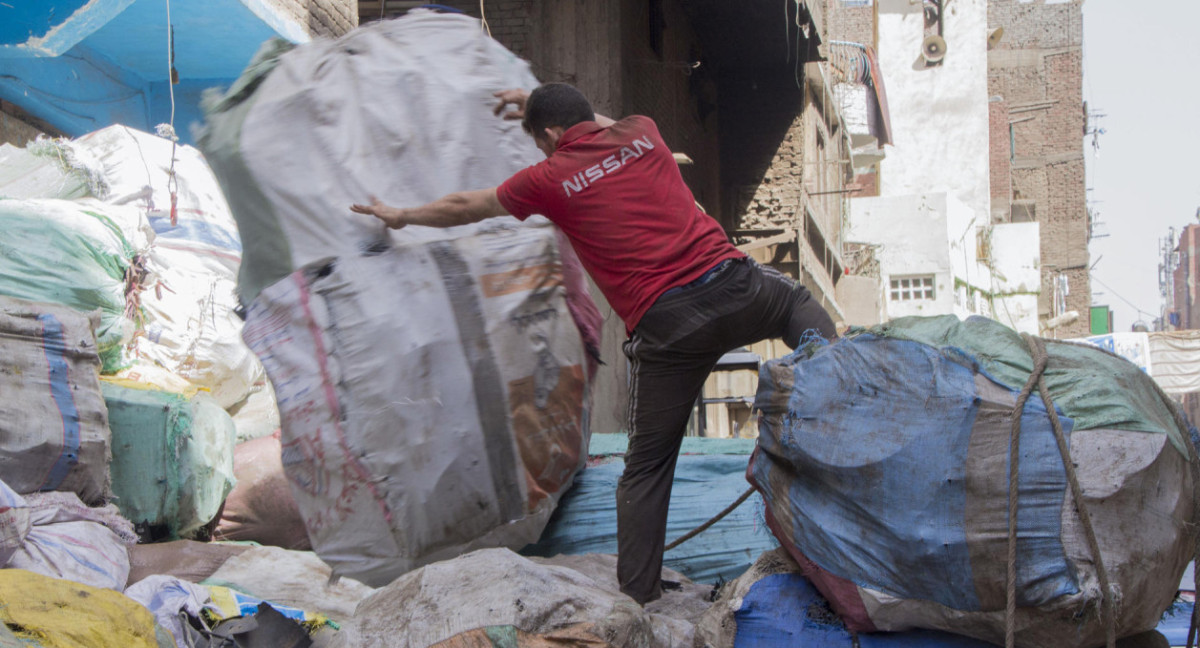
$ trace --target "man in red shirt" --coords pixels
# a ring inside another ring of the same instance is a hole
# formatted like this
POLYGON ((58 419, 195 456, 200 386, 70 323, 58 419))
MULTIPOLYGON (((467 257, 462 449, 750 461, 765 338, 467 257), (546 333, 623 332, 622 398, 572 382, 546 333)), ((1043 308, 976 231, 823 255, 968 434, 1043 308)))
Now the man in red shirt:
POLYGON ((373 198, 370 205, 352 205, 353 212, 375 215, 393 229, 413 225, 448 227, 508 214, 523 220, 533 214, 544 215, 563 230, 594 281, 625 324, 629 338, 623 347, 630 364, 629 444, 617 493, 618 579, 622 591, 643 604, 662 596, 661 571, 669 500, 677 456, 692 408, 710 371, 725 352, 764 339, 779 336, 794 349, 809 331, 831 340, 837 336, 832 321, 806 289, 775 270, 758 265, 733 246, 717 222, 699 210, 654 122, 645 116, 633 116, 617 121, 595 114, 586 97, 567 84, 545 84, 529 94, 517 89, 498 93, 497 115, 513 104, 505 118, 518 119, 548 159, 514 175, 498 187, 452 194, 420 208, 393 208, 373 198))

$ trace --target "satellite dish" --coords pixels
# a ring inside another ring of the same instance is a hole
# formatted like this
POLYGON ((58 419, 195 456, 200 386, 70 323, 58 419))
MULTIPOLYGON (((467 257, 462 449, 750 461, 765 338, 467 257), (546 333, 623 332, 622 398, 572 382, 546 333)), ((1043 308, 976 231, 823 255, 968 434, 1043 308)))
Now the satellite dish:
POLYGON ((991 50, 996 47, 1001 40, 1004 34, 1004 30, 1003 27, 997 27, 989 32, 987 39, 987 49, 991 50))
POLYGON ((935 64, 941 62, 945 56, 947 45, 944 39, 938 35, 931 35, 923 40, 921 55, 927 64, 935 64))

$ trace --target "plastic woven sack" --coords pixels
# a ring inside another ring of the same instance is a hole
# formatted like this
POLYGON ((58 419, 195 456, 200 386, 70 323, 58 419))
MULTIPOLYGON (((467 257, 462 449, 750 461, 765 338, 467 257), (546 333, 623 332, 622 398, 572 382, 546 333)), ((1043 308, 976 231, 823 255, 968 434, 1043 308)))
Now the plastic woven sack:
POLYGON ((260 362, 240 340, 241 320, 234 312, 238 305, 235 283, 241 256, 241 244, 235 223, 216 180, 198 149, 120 125, 113 125, 73 140, 43 138, 23 149, 0 147, 0 197, 70 199, 77 208, 109 215, 140 257, 136 280, 148 290, 130 291, 124 305, 137 327, 132 339, 131 356, 144 365, 154 363, 209 391, 224 408, 244 400, 264 376, 260 362))
MULTIPOLYGON (((750 466, 749 479, 764 492, 771 529, 853 631, 933 628, 1003 644, 1005 625, 1009 437, 1016 398, 1034 363, 1018 334, 989 319, 905 318, 806 354, 802 352, 764 365, 756 405, 762 409, 759 446, 750 466)), ((1116 600, 1118 637, 1152 629, 1175 595, 1176 585, 1195 547, 1192 448, 1151 379, 1127 361, 1090 347, 1048 341, 1049 365, 1044 377, 1059 414, 1116 600)), ((1045 406, 1035 393, 1021 412, 1016 551, 1017 646, 1093 646, 1104 642, 1097 568, 1085 538, 1045 406)))
POLYGON ((315 551, 339 573, 379 586, 412 568, 487 545, 517 548, 537 540, 556 502, 585 460, 588 444, 585 355, 579 332, 566 307, 553 230, 498 221, 453 241, 397 247, 376 256, 341 259, 302 270, 262 292, 249 311, 244 337, 263 361, 274 386, 281 411, 283 464, 315 551))
POLYGON ((83 204, 58 200, 0 200, 0 230, 5 231, 4 242, 0 242, 0 294, 38 302, 61 304, 83 312, 101 311, 95 333, 104 372, 114 372, 127 365, 122 346, 131 340, 139 317, 136 302, 126 298, 138 290, 140 278, 140 251, 130 239, 131 232, 138 231, 137 220, 144 220, 136 209, 83 204))
POLYGON ((93 648, 160 648, 152 613, 135 601, 117 592, 53 578, 19 569, 2 569, 0 573, 0 622, 17 630, 16 635, 21 641, 48 648, 72 648, 82 646, 93 648))
MULTIPOLYGON (((516 121, 499 120, 492 113, 495 91, 517 87, 532 89, 538 85, 527 64, 482 32, 477 19, 415 10, 404 17, 365 25, 335 40, 319 39, 295 48, 278 40, 267 43, 226 95, 212 98, 206 106, 206 125, 197 139, 225 192, 243 240, 244 252, 238 283, 243 302, 248 303, 262 290, 304 265, 331 257, 356 256, 377 243, 384 229, 374 217, 349 213, 348 206, 374 195, 390 204, 413 207, 452 192, 494 186, 543 157, 516 121)), ((387 235, 401 240, 424 235, 415 227, 387 235)))
MULTIPOLYGON (((611 582, 592 577, 595 572, 614 573, 613 557, 600 555, 531 560, 502 549, 487 549, 423 567, 376 591, 360 603, 353 619, 346 624, 335 645, 347 648, 457 648, 465 646, 574 646, 592 648, 640 647, 651 648, 688 648, 692 646, 692 624, 640 606, 618 591, 614 577, 611 582)), ((681 578, 668 570, 664 578, 681 578)))
POLYGON ((231 417, 205 393, 186 395, 159 390, 153 386, 105 378, 101 386, 108 409, 113 442, 112 487, 122 514, 138 526, 139 534, 146 540, 171 539, 188 536, 213 520, 233 486, 233 454, 235 431, 231 417))
POLYGON ((26 570, 91 586, 121 591, 125 588, 130 569, 129 547, 137 541, 132 526, 112 504, 92 508, 83 504, 75 494, 58 492, 27 495, 31 527, 21 546, 8 561, 7 567, 26 570))
POLYGON ((227 408, 244 399, 264 373, 259 361, 240 339, 242 321, 235 313, 238 303, 235 284, 243 250, 236 224, 212 171, 198 149, 117 124, 62 144, 78 157, 92 160, 105 185, 105 200, 126 201, 144 211, 156 236, 145 260, 152 287, 141 295, 145 333, 136 340, 136 355, 143 360, 156 363, 207 390, 220 405, 227 408))
POLYGON ((521 546, 535 539, 586 453, 586 360, 580 331, 599 331, 598 323, 577 324, 571 314, 599 319, 569 250, 545 219, 497 219, 448 230, 413 227, 388 232, 376 218, 350 213, 349 205, 375 195, 391 204, 413 206, 452 192, 493 186, 543 157, 517 123, 493 116, 495 90, 538 85, 525 63, 480 31, 476 19, 417 10, 398 20, 375 22, 335 40, 317 40, 295 48, 275 41, 267 44, 225 96, 210 98, 200 143, 230 202, 245 247, 237 288, 249 307, 243 335, 267 368, 281 413, 283 463, 315 550, 339 572, 379 585, 414 567, 479 546, 521 546))
POLYGON ((100 503, 109 496, 110 436, 106 406, 101 396, 98 373, 100 366, 93 329, 97 320, 64 306, 30 302, 0 296, 0 473, 7 485, 20 494, 55 489, 75 492, 87 503, 100 503))

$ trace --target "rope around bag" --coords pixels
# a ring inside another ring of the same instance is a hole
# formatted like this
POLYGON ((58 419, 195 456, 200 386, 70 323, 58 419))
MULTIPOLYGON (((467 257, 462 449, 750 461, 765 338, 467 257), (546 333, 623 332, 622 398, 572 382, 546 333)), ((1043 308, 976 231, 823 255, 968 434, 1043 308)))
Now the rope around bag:
MULTIPOLYGON (((1020 420, 1026 403, 1035 384, 1046 408, 1089 547, 1095 559, 1098 576, 1102 590, 1102 615, 1106 620, 1106 648, 1115 648, 1115 611, 1108 576, 1102 560, 1090 515, 1087 510, 1058 416, 1043 377, 1049 359, 1043 339, 1022 333, 1034 360, 1034 367, 1029 379, 1020 393, 1014 406, 1010 442, 1008 559, 1006 599, 1006 648, 1013 648, 1015 644, 1015 572, 1016 522, 1018 481, 1020 420)), ((701 533, 734 510, 754 493, 755 488, 751 487, 730 505, 706 522, 667 545, 663 551, 672 549, 701 533)), ((1193 482, 1193 524, 1200 521, 1200 456, 1193 446, 1189 461, 1193 482)), ((1176 406, 1155 382, 1155 391, 1172 415, 1177 428, 1186 433, 1189 427, 1176 406)), ((1194 606, 1185 648, 1192 648, 1200 622, 1200 606, 1194 606)), ((1194 551, 1195 564, 1200 565, 1200 541, 1194 551)), ((1200 592, 1200 568, 1194 578, 1195 591, 1200 592)), ((1106 354, 1117 356, 1101 348, 1106 354)))
MULTIPOLYGON (((1196 524, 1200 523, 1200 457, 1194 444, 1188 443, 1191 452, 1188 463, 1193 481, 1193 520, 1190 526, 1194 528, 1196 524)), ((1162 389, 1157 383, 1152 383, 1160 399, 1170 412, 1177 427, 1186 434, 1190 434, 1190 426, 1184 418, 1178 407, 1162 389)), ((1193 648, 1197 630, 1200 626, 1200 611, 1194 603, 1190 620, 1186 644, 1186 648, 1193 648)), ((1193 593, 1200 591, 1200 571, 1193 569, 1193 593)), ((1200 564, 1200 538, 1197 538, 1197 543, 1194 548, 1193 557, 1194 564, 1200 564)))
MULTIPOLYGON (((1194 531, 1200 526, 1200 455, 1195 443, 1189 443, 1190 453, 1187 459, 1193 483, 1193 510, 1192 521, 1184 524, 1194 531)), ((1156 381, 1151 381, 1150 384, 1162 403, 1171 414, 1174 422, 1180 431, 1190 436, 1191 427, 1185 419, 1178 406, 1166 393, 1156 381)), ((1200 610, 1194 604, 1190 620, 1186 648, 1192 648, 1197 629, 1200 628, 1200 610)), ((1112 351, 1086 343, 1067 340, 1057 343, 1083 347, 1093 350, 1098 350, 1107 355, 1117 358, 1123 358, 1112 351)), ((1200 537, 1196 537, 1193 553, 1193 562, 1200 565, 1200 537)), ((1200 591, 1200 570, 1194 570, 1193 593, 1200 591)))
POLYGON ((711 527, 717 522, 730 513, 747 500, 755 491, 755 487, 751 486, 732 503, 723 510, 699 526, 678 538, 669 544, 664 548, 664 552, 672 549, 687 541, 711 527))
POLYGON ((1008 552, 1006 603, 1006 623, 1005 646, 1011 648, 1015 646, 1016 578, 1016 526, 1020 421, 1024 406, 1035 385, 1046 408, 1082 527, 1095 563, 1102 593, 1101 613, 1105 626, 1107 648, 1116 648, 1116 625, 1114 605, 1108 575, 1103 563, 1090 515, 1083 500, 1082 492, 1058 416, 1043 377, 1049 360, 1043 339, 1027 334, 1022 334, 1034 361, 1034 367, 1029 379, 1018 396, 1013 412, 1010 443, 1008 552))

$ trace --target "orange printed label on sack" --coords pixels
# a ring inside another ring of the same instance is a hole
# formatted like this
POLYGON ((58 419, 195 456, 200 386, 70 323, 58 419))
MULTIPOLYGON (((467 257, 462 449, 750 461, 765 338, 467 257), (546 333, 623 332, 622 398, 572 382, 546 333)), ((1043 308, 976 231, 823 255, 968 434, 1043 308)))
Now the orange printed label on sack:
MULTIPOLYGON (((529 496, 528 503, 530 510, 549 494, 559 491, 568 481, 579 464, 583 441, 582 427, 584 380, 582 367, 578 365, 559 367, 553 384, 539 384, 535 375, 512 381, 508 385, 513 429, 525 471, 529 496)), ((551 377, 540 371, 541 383, 552 383, 551 377)))
POLYGON ((483 275, 479 277, 480 286, 485 297, 490 298, 534 289, 541 286, 562 284, 562 275, 561 266, 555 263, 522 267, 511 271, 483 275))

